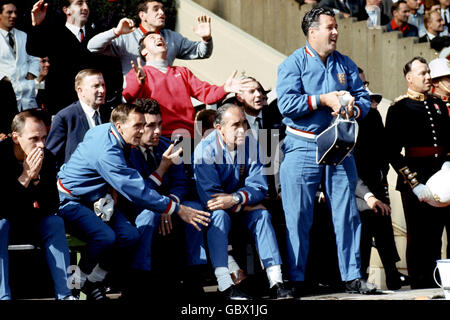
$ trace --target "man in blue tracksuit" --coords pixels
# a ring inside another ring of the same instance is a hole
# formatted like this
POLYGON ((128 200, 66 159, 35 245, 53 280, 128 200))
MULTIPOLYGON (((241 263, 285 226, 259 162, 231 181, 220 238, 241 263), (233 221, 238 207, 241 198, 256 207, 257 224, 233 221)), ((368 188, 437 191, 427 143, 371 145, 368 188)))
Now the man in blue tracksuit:
MULTIPOLYGON (((145 177, 150 177, 156 184, 155 189, 162 199, 165 195, 177 203, 199 210, 203 210, 200 201, 186 199, 189 191, 187 178, 184 166, 179 155, 183 149, 174 149, 170 140, 161 136, 162 130, 162 118, 158 102, 152 99, 137 99, 135 104, 143 107, 146 122, 140 146, 130 149, 130 164, 135 168, 145 177), (174 163, 170 158, 178 159, 174 163)), ((190 295, 203 293, 200 275, 201 265, 206 265, 207 261, 203 232, 196 230, 192 225, 183 223, 179 218, 168 213, 161 214, 156 211, 146 210, 141 211, 131 208, 137 216, 135 222, 141 237, 133 264, 133 268, 142 271, 136 274, 144 274, 152 269, 152 244, 157 231, 164 236, 171 234, 173 228, 174 235, 161 240, 161 244, 166 252, 175 250, 172 255, 186 255, 187 271, 183 282, 190 295), (170 246, 175 241, 176 248, 170 246), (186 254, 184 254, 184 248, 186 248, 186 254), (181 250, 176 249, 180 246, 181 250)), ((171 266, 176 274, 175 276, 180 275, 179 258, 174 257, 176 266, 171 266)), ((169 259, 165 259, 164 268, 167 272, 169 259)))
POLYGON ((261 203, 268 191, 267 181, 263 173, 263 165, 260 160, 261 154, 257 142, 250 134, 246 136, 247 124, 242 108, 233 104, 226 104, 217 110, 215 125, 216 129, 199 143, 194 152, 193 170, 196 181, 198 194, 203 207, 212 212, 210 226, 207 231, 207 241, 211 261, 218 283, 218 289, 226 299, 235 300, 246 300, 251 298, 241 291, 238 285, 234 285, 228 269, 228 234, 231 227, 232 217, 245 225, 253 235, 260 258, 265 269, 270 283, 272 297, 278 299, 285 299, 292 298, 291 292, 284 287, 281 272, 281 259, 275 234, 271 222, 271 215, 261 203))
MULTIPOLYGON (((131 146, 139 146, 145 122, 144 114, 142 109, 132 104, 120 104, 111 114, 111 123, 98 126, 89 130, 67 163, 62 166, 58 175, 58 188, 60 192, 60 214, 64 219, 67 226, 73 234, 79 237, 88 244, 84 261, 80 262, 80 269, 87 279, 85 283, 85 292, 93 298, 104 298, 104 293, 97 283, 102 281, 106 275, 106 268, 111 267, 111 261, 107 261, 108 253, 114 245, 125 250, 137 244, 140 236, 137 230, 127 219, 116 206, 108 225, 94 213, 93 205, 109 193, 118 193, 138 207, 155 211, 161 213, 177 213, 182 219, 198 228, 197 223, 207 225, 209 214, 180 205, 168 197, 161 197, 155 190, 156 181, 148 178, 144 179, 138 171, 129 165, 129 157, 131 146)), ((152 177, 158 178, 158 172, 153 172, 152 177)))
POLYGON ((285 155, 280 171, 283 204, 288 234, 287 238, 290 280, 300 289, 304 280, 305 267, 309 248, 309 233, 313 219, 314 200, 319 184, 323 183, 327 203, 332 213, 337 245, 339 264, 342 279, 346 284, 346 291, 365 293, 377 290, 374 286, 361 280, 359 247, 360 239, 360 219, 354 195, 357 181, 357 173, 353 157, 349 156, 339 165, 320 165, 316 163, 316 136, 328 127, 341 108, 339 97, 348 91, 352 97, 346 107, 350 117, 361 118, 368 112, 370 105, 369 96, 359 77, 357 67, 350 59, 335 50, 338 35, 337 24, 332 11, 324 8, 316 8, 305 14, 302 23, 302 29, 307 38, 306 46, 299 48, 279 66, 277 88, 278 106, 283 117, 283 122, 287 127, 283 150, 285 155))

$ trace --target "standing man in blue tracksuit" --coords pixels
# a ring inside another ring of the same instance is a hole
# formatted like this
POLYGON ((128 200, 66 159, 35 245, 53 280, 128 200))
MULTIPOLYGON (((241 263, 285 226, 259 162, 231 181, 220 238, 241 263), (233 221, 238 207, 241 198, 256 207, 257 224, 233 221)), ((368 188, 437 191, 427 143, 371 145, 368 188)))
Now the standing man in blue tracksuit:
POLYGON ((261 154, 258 143, 250 134, 246 135, 247 127, 247 122, 242 108, 233 104, 225 104, 217 110, 215 122, 215 130, 200 142, 195 149, 194 153, 193 170, 196 181, 198 194, 203 207, 212 212, 210 226, 207 231, 207 241, 211 261, 218 284, 219 291, 224 298, 230 300, 250 300, 249 296, 241 291, 240 284, 234 285, 228 267, 228 234, 230 230, 232 221, 244 224, 251 233, 255 240, 257 250, 268 277, 271 290, 271 296, 276 299, 288 299, 293 298, 290 290, 284 287, 281 271, 281 259, 275 234, 271 221, 270 213, 261 203, 268 191, 267 181, 263 173, 263 165, 260 160, 261 154))
MULTIPOLYGON (((161 213, 176 213, 186 222, 191 224, 199 230, 197 223, 207 225, 209 214, 179 204, 168 197, 161 197, 155 190, 155 182, 148 178, 144 179, 138 171, 129 165, 129 157, 131 146, 139 146, 145 123, 144 112, 141 108, 132 104, 121 104, 112 111, 110 123, 97 126, 89 130, 69 160, 62 166, 58 175, 58 188, 60 192, 60 213, 71 233, 87 243, 87 249, 80 265, 81 272, 87 279, 82 289, 90 297, 97 300, 105 298, 101 283, 111 265, 111 261, 107 259, 113 245, 126 250, 139 242, 139 233, 116 206, 108 224, 103 221, 94 211, 96 202, 104 198, 110 193, 114 196, 116 192, 140 208, 152 210, 161 213)), ((156 177, 162 175, 158 170, 151 174, 156 177)), ((168 155, 169 159, 177 154, 173 153, 168 155)))
POLYGON ((332 214, 336 238, 341 279, 345 282, 347 292, 369 293, 377 289, 361 279, 359 246, 360 240, 360 220, 355 198, 355 191, 357 180, 357 173, 353 156, 346 157, 339 166, 316 164, 316 136, 328 127, 341 108, 339 97, 348 91, 352 97, 346 108, 350 117, 361 118, 368 112, 370 105, 369 96, 359 77, 357 67, 352 60, 335 50, 338 36, 337 25, 333 11, 323 8, 315 8, 305 14, 302 23, 302 29, 307 39, 306 46, 299 48, 279 66, 277 88, 278 106, 283 117, 283 122, 287 127, 283 150, 285 157, 280 169, 282 200, 285 213, 287 230, 287 247, 290 278, 299 293, 303 284, 306 263, 309 247, 309 233, 313 219, 314 200, 319 184, 323 182, 326 199, 332 214))
MULTIPOLYGON (((131 208, 136 216, 135 223, 141 236, 133 266, 139 278, 138 282, 142 286, 142 279, 148 271, 153 270, 152 261, 154 261, 152 249, 154 240, 157 232, 165 238, 155 239, 166 255, 168 249, 174 253, 170 255, 176 260, 169 258, 163 262, 164 273, 170 273, 169 269, 173 267, 176 274, 170 278, 180 278, 181 273, 180 262, 183 270, 187 263, 186 274, 183 280, 184 285, 190 296, 197 294, 201 296, 204 292, 201 279, 201 266, 206 266, 207 260, 203 232, 196 230, 193 226, 182 221, 176 216, 166 213, 161 214, 147 209, 141 211, 131 208), (186 256, 186 262, 176 255, 186 256), (170 261, 174 261, 174 265, 170 267, 170 261)), ((150 177, 156 184, 155 189, 162 198, 166 196, 178 203, 202 211, 202 206, 198 200, 187 200, 189 190, 187 176, 185 172, 184 165, 179 156, 183 152, 181 148, 175 150, 170 140, 161 136, 162 130, 162 119, 158 101, 151 99, 144 98, 136 100, 135 104, 143 108, 146 123, 139 147, 130 149, 130 164, 139 171, 143 177, 150 177), (173 153, 178 161, 173 162, 167 155, 173 153)))

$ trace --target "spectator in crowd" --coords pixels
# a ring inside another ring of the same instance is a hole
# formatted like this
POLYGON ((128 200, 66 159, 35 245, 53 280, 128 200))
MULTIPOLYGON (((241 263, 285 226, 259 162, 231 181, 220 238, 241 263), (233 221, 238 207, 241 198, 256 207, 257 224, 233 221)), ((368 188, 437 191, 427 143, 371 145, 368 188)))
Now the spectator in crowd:
POLYGON ((232 222, 242 224, 249 230, 254 238, 261 262, 266 270, 271 290, 271 296, 276 299, 292 299, 291 291, 284 286, 281 271, 281 259, 274 230, 270 221, 270 214, 261 203, 267 192, 267 183, 262 171, 261 155, 256 140, 250 135, 246 135, 247 123, 243 110, 238 106, 231 104, 225 104, 218 109, 215 124, 216 130, 210 134, 198 144, 194 152, 193 169, 197 185, 197 190, 203 207, 212 212, 211 217, 211 224, 207 231, 207 242, 212 265, 218 282, 218 289, 223 297, 230 300, 246 300, 251 298, 241 290, 241 284, 235 285, 231 278, 228 266, 228 235, 232 222))
POLYGON ((39 76, 35 79, 35 84, 36 100, 38 107, 46 111, 46 107, 48 99, 48 93, 45 86, 45 80, 48 74, 50 63, 50 61, 48 57, 41 57, 40 59, 39 57, 40 63, 40 72, 39 76))
POLYGON ((128 257, 140 240, 140 233, 128 220, 117 205, 111 213, 111 208, 116 201, 109 201, 117 192, 138 207, 162 214, 178 214, 183 221, 191 224, 199 230, 198 223, 207 226, 209 221, 209 214, 180 204, 168 197, 159 197, 159 201, 154 201, 156 181, 151 178, 145 178, 135 169, 129 166, 129 156, 131 147, 140 145, 145 123, 143 108, 130 104, 121 104, 112 111, 110 123, 97 126, 89 130, 70 158, 59 170, 58 188, 60 192, 60 215, 64 218, 67 228, 72 230, 71 233, 87 243, 87 249, 80 262, 81 276, 81 288, 91 299, 100 300, 106 299, 103 281, 113 264, 111 252, 114 253, 114 260, 126 264, 128 257))
POLYGON ((31 11, 32 28, 28 38, 27 47, 27 51, 31 54, 41 57, 49 57, 51 63, 48 75, 46 81, 46 88, 49 94, 49 99, 47 109, 49 113, 53 115, 78 99, 76 93, 73 89, 75 77, 80 70, 91 68, 100 69, 108 82, 113 63, 103 57, 102 59, 98 58, 87 49, 88 40, 96 33, 88 23, 89 11, 87 0, 66 0, 62 1, 62 10, 66 18, 66 22, 64 26, 52 24, 47 17, 47 6, 49 5, 42 0, 38 0, 34 5, 31 11))
POLYGON ((16 106, 17 110, 20 111, 37 107, 34 84, 34 79, 39 76, 40 64, 38 58, 28 54, 26 48, 27 38, 27 34, 15 28, 18 13, 14 1, 0 0, 0 32, 1 36, 0 47, 0 80, 10 82, 15 93, 17 105, 16 106))
POLYGON ((405 0, 410 11, 410 13, 408 17, 408 23, 415 26, 418 30, 418 36, 421 37, 425 35, 426 29, 425 31, 424 18, 424 8, 420 0, 405 0))
POLYGON ((359 16, 360 12, 364 10, 365 0, 355 0, 357 1, 349 0, 321 0, 317 6, 327 8, 331 10, 336 14, 342 13, 345 18, 359 16))
POLYGON ((105 104, 106 90, 105 82, 101 72, 93 69, 83 69, 75 76, 75 90, 79 100, 59 111, 53 118, 51 127, 47 141, 46 146, 56 157, 58 167, 67 162, 79 143, 83 140, 85 133, 91 128, 109 121, 109 113, 101 107, 105 104))
POLYGON ((401 194, 407 229, 407 243, 406 254, 408 274, 411 278, 411 289, 436 287, 433 277, 433 272, 437 260, 441 258, 441 240, 444 227, 444 222, 449 213, 449 207, 439 208, 433 206, 434 199, 431 192, 425 184, 432 175, 441 169, 443 163, 449 159, 450 133, 450 120, 446 106, 438 99, 428 95, 432 85, 427 61, 421 57, 414 57, 405 65, 403 70, 408 86, 408 90, 406 95, 398 97, 389 108, 386 117, 387 155, 391 165, 398 174, 397 184, 396 188, 401 194), (405 154, 400 153, 405 147, 405 154))
POLYGON ((97 35, 90 40, 87 48, 92 52, 119 57, 121 61, 123 77, 131 70, 130 61, 136 61, 140 55, 139 42, 142 37, 148 32, 153 32, 161 35, 165 40, 168 47, 167 56, 166 60, 168 65, 172 65, 175 58, 184 59, 205 59, 211 56, 213 48, 213 43, 211 33, 211 19, 204 15, 198 17, 195 32, 202 40, 200 41, 191 41, 176 32, 164 28, 166 19, 163 5, 160 1, 150 0, 144 0, 137 7, 138 15, 141 22, 139 27, 135 27, 133 20, 126 18, 121 19, 116 27, 97 35))
POLYGON ((424 11, 425 13, 429 11, 431 11, 438 10, 440 13, 440 0, 425 0, 424 2, 423 0, 424 11))
POLYGON ((450 32, 450 0, 439 0, 440 4, 440 12, 442 17, 444 21, 447 32, 450 32))
MULTIPOLYGON (((159 263, 164 265, 165 270, 173 270, 172 280, 184 276, 179 267, 187 267, 186 275, 183 280, 185 292, 191 296, 203 294, 201 274, 201 266, 206 265, 207 261, 202 232, 197 231, 192 225, 184 223, 178 216, 152 211, 148 209, 141 211, 137 208, 136 213, 131 216, 138 216, 135 220, 141 237, 133 266, 136 270, 142 270, 144 274, 152 269, 153 256, 152 252, 155 247, 153 243, 157 230, 163 237, 171 239, 165 241, 160 238, 160 245, 164 246, 165 263, 159 263), (166 256, 167 250, 172 251, 177 257, 170 258, 166 256), (186 262, 179 256, 186 256, 186 262), (169 266, 171 260, 175 265, 169 266), (175 238, 170 237, 175 233, 175 238)), ((130 163, 145 177, 149 177, 155 182, 153 202, 158 202, 165 197, 170 197, 174 202, 202 211, 202 205, 197 201, 187 200, 188 190, 188 181, 182 162, 175 164, 179 159, 179 155, 182 149, 175 150, 170 140, 161 136, 162 123, 159 105, 155 100, 147 99, 138 99, 135 104, 144 108, 145 123, 144 130, 139 148, 131 148, 130 153, 130 163)), ((141 285, 143 277, 137 276, 136 284, 141 285)))
POLYGON ((357 16, 358 21, 367 20, 367 25, 370 26, 377 27, 382 25, 386 25, 390 20, 388 16, 386 16, 382 10, 382 0, 366 0, 364 10, 360 10, 359 14, 357 16))
POLYGON ((424 22, 426 29, 426 34, 419 38, 419 43, 425 42, 429 42, 434 39, 443 35, 444 31, 444 22, 439 12, 440 11, 430 11, 426 13, 425 14, 424 18, 424 22))
POLYGON ((386 26, 388 32, 393 31, 398 31, 402 32, 403 37, 418 37, 418 28, 408 23, 408 18, 410 10, 407 4, 404 0, 400 0, 392 4, 391 9, 392 14, 393 18, 386 26))
MULTIPOLYGON (((138 98, 147 97, 155 100, 160 104, 163 123, 162 136, 169 138, 177 131, 185 137, 194 138, 194 128, 195 110, 191 101, 191 96, 207 104, 212 104, 223 99, 229 92, 239 93, 247 81, 235 79, 236 72, 227 80, 223 86, 218 86, 209 84, 196 78, 188 68, 168 65, 167 58, 168 49, 165 39, 159 34, 150 31, 141 39, 139 51, 146 62, 146 66, 142 66, 139 58, 137 65, 131 61, 133 68, 127 75, 126 80, 127 86, 123 91, 123 95, 126 101, 131 102, 138 98)), ((187 145, 183 141, 183 146, 187 145)))
POLYGON ((360 77, 370 94, 371 106, 367 116, 359 122, 358 140, 354 149, 354 153, 359 179, 356 189, 356 199, 361 220, 361 270, 364 279, 368 279, 368 269, 370 261, 373 239, 385 271, 387 288, 391 290, 397 290, 404 286, 409 284, 408 277, 400 273, 396 266, 396 262, 400 261, 395 242, 392 224, 390 203, 387 176, 389 168, 389 163, 384 151, 387 139, 382 119, 377 107, 383 96, 371 92, 362 69, 358 69, 360 77))
POLYGON ((278 106, 283 117, 283 122, 287 127, 283 147, 284 159, 280 168, 281 191, 288 235, 288 259, 290 280, 294 282, 294 286, 300 293, 303 285, 305 268, 309 247, 309 231, 313 220, 314 200, 319 184, 323 182, 323 190, 333 218, 342 281, 345 281, 346 292, 372 293, 377 288, 363 279, 360 270, 360 220, 354 195, 357 181, 357 174, 353 156, 346 157, 340 165, 316 164, 316 148, 315 137, 328 127, 341 108, 339 97, 347 90, 353 97, 345 107, 350 117, 361 118, 366 115, 370 107, 369 97, 358 74, 357 68, 353 61, 336 51, 336 47, 338 35, 337 26, 333 11, 323 8, 315 8, 305 14, 302 23, 302 29, 307 39, 306 46, 299 48, 279 66, 277 85, 278 106))
POLYGON ((0 142, 2 179, 0 197, 2 203, 13 205, 14 210, 3 210, 0 214, 0 300, 8 300, 12 298, 9 284, 8 245, 10 233, 17 238, 41 245, 45 253, 47 263, 53 280, 56 299, 61 300, 74 300, 71 290, 67 286, 68 277, 67 270, 70 264, 69 250, 67 242, 63 220, 57 215, 58 209, 58 193, 56 187, 56 171, 53 155, 44 147, 47 131, 41 111, 37 110, 28 110, 20 113, 15 116, 12 123, 12 136, 0 142))

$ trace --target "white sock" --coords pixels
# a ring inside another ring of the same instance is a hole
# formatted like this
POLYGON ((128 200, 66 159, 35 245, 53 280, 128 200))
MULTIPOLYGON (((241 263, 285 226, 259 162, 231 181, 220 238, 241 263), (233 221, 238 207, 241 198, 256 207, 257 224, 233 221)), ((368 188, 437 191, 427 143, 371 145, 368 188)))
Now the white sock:
POLYGON ((218 286, 219 291, 224 291, 234 284, 231 278, 229 270, 227 267, 216 267, 214 271, 216 278, 217 278, 218 286))
POLYGON ((108 272, 104 270, 97 264, 92 271, 91 274, 88 275, 87 278, 90 282, 100 282, 104 280, 108 272))
POLYGON ((266 268, 266 273, 269 281, 270 287, 271 288, 277 283, 283 283, 281 269, 281 265, 274 265, 266 268))
POLYGON ((240 268, 239 266, 232 255, 228 255, 228 268, 231 274, 239 270, 240 268))

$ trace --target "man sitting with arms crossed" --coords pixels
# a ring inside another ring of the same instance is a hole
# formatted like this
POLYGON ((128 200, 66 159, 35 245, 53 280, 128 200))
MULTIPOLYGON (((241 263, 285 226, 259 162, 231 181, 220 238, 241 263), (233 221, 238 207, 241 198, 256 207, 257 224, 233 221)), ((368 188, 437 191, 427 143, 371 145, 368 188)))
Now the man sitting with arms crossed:
POLYGON ((218 281, 218 289, 227 300, 247 300, 251 299, 248 295, 241 291, 240 286, 233 283, 228 267, 228 234, 231 227, 232 217, 236 218, 238 223, 243 223, 252 232, 260 258, 265 269, 270 283, 271 297, 277 299, 289 299, 293 298, 291 291, 284 286, 281 272, 281 259, 275 234, 270 220, 272 216, 260 202, 265 198, 268 189, 266 178, 262 173, 263 167, 260 160, 259 146, 251 134, 246 136, 247 122, 242 108, 233 104, 226 104, 218 109, 215 124, 216 129, 198 144, 195 149, 193 167, 200 201, 205 208, 211 211, 211 225, 207 231, 207 238, 210 257, 213 268, 218 281))

